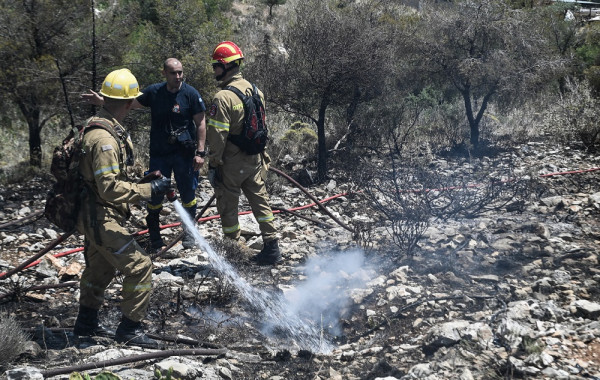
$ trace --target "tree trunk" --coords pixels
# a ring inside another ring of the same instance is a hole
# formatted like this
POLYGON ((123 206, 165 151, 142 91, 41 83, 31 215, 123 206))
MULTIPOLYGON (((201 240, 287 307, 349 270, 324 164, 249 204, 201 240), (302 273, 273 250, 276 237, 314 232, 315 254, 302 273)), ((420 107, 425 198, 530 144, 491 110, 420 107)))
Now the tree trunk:
POLYGON ((465 108, 465 112, 469 123, 470 131, 470 143, 475 147, 477 147, 479 140, 479 126, 473 114, 473 110, 471 102, 470 89, 466 88, 460 91, 463 97, 465 108))
POLYGON ((37 123, 33 124, 28 121, 29 129, 29 142, 30 162, 30 166, 41 167, 42 161, 41 136, 41 128, 39 125, 39 119, 37 123))
POLYGON ((470 89, 468 88, 461 90, 465 106, 465 109, 470 129, 470 142, 474 148, 477 148, 479 144, 480 134, 480 123, 488 104, 491 97, 495 92, 495 87, 487 93, 483 98, 481 106, 478 111, 475 117, 473 113, 473 108, 471 102, 471 98, 470 89))
POLYGON ((346 110, 346 122, 348 126, 348 131, 347 144, 348 150, 352 150, 354 143, 354 139, 356 132, 357 127, 354 121, 354 116, 358 107, 359 102, 361 97, 361 92, 359 87, 355 86, 353 94, 353 98, 346 110))
POLYGON ((471 120, 469 120, 470 128, 470 141, 471 145, 475 148, 477 148, 479 143, 479 139, 480 133, 478 124, 471 120))
POLYGON ((28 126, 29 136, 30 165, 38 167, 41 167, 42 160, 41 137, 42 124, 40 120, 40 116, 41 112, 35 104, 27 104, 19 99, 17 101, 18 106, 26 120, 28 126))
POLYGON ((321 99, 321 103, 319 108, 317 124, 318 146, 317 178, 318 183, 322 183, 326 180, 328 171, 327 164, 328 157, 327 156, 327 151, 325 131, 325 122, 326 110, 329 104, 330 98, 330 91, 328 88, 321 99))

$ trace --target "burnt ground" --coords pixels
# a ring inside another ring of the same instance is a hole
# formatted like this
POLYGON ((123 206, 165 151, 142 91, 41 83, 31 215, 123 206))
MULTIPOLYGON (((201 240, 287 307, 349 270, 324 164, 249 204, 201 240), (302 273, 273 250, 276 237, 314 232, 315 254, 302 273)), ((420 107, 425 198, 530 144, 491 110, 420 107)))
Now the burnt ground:
MULTIPOLYGON (((456 231, 433 243, 425 238, 411 258, 402 254, 378 232, 372 239, 387 249, 367 250, 365 261, 377 269, 374 277, 382 277, 382 283, 368 286, 373 291, 333 312, 339 316, 340 334, 335 336, 325 327, 324 335, 337 347, 331 354, 322 354, 295 347, 276 331, 266 338, 259 328, 265 323, 263 314, 242 298, 231 284, 219 279, 218 273, 203 264, 169 265, 171 259, 157 258, 156 276, 165 270, 183 279, 185 283, 162 282, 155 286, 146 324, 148 333, 171 336, 180 334, 198 341, 201 347, 212 348, 224 347, 237 354, 225 358, 236 367, 232 379, 254 379, 278 376, 283 379, 340 378, 372 379, 389 376, 401 379, 415 364, 437 360, 466 360, 471 362, 473 377, 485 379, 546 378, 517 371, 505 355, 487 351, 463 339, 452 350, 427 343, 424 338, 433 326, 441 321, 462 320, 478 321, 483 319, 493 328, 510 302, 524 299, 523 291, 539 294, 559 304, 568 304, 572 295, 592 301, 600 299, 600 269, 597 264, 600 208, 579 202, 584 196, 599 192, 600 171, 545 178, 531 202, 550 196, 559 196, 567 200, 551 209, 524 208, 489 212, 485 216, 485 227, 479 227, 480 218, 456 220, 456 231), (530 236, 540 224, 548 227, 550 238, 561 235, 568 243, 550 250, 533 238, 505 250, 494 248, 489 243, 467 248, 467 241, 488 243, 506 235, 530 236), (539 281, 545 271, 568 270, 576 287, 547 289, 539 281), (390 298, 387 286, 402 282, 392 273, 405 266, 406 284, 420 286, 422 290, 390 298)), ((68 332, 77 315, 76 286, 29 292, 28 287, 51 281, 30 268, 21 273, 18 281, 3 281, 0 285, 0 294, 10 294, 0 300, 2 311, 12 315, 42 348, 41 352, 20 355, 3 370, 28 364, 42 369, 68 366, 81 362, 90 353, 84 349, 89 343, 75 340, 68 332)), ((14 267, 40 250, 30 248, 36 243, 47 244, 51 239, 39 237, 40 229, 53 227, 42 217, 11 224, 19 219, 18 210, 28 206, 31 212, 38 211, 51 178, 36 178, 1 189, 2 233, 20 238, 2 245, 2 259, 14 267)), ((214 226, 209 237, 244 279, 255 286, 279 292, 281 287, 292 283, 302 276, 302 267, 307 257, 295 244, 311 242, 299 238, 284 249, 285 262, 278 270, 250 265, 248 253, 227 245, 216 238, 219 229, 214 226)), ((591 374, 600 373, 600 359, 597 354, 600 341, 597 337, 569 351, 570 360, 590 362, 580 378, 594 378, 591 374)), ((360 196, 348 196, 345 200, 328 203, 328 207, 342 214, 368 213, 368 206, 360 196)), ((102 317, 103 322, 115 327, 120 316, 118 285, 109 289, 102 317)), ((352 248, 354 243, 338 237, 320 239, 319 252, 352 248)), ((524 343, 513 349, 497 335, 495 344, 517 357, 529 349, 524 343)), ((64 250, 81 246, 82 237, 70 237, 60 248, 64 250)), ((297 229, 292 216, 281 216, 281 226, 297 229)), ((581 168, 581 161, 561 162, 566 168, 581 168)), ((77 274, 62 274, 60 282, 78 280, 77 274)), ((83 262, 79 252, 61 264, 65 266, 74 261, 83 262)), ((213 357, 196 359, 209 365, 223 359, 213 357)), ((165 343, 165 348, 189 348, 185 344, 165 343)), ((97 342, 108 347, 114 347, 112 340, 99 338, 97 342)), ((135 216, 143 221, 143 209, 134 207, 135 216)), ((309 225, 301 234, 319 230, 319 226, 309 225)), ((441 228, 453 223, 441 220, 435 224, 441 228)), ((439 378, 459 378, 448 375, 441 368, 439 378)), ((129 365, 145 369, 148 362, 129 365)), ((327 189, 310 189, 326 193, 327 189)), ((140 228, 133 223, 132 232, 140 228)))

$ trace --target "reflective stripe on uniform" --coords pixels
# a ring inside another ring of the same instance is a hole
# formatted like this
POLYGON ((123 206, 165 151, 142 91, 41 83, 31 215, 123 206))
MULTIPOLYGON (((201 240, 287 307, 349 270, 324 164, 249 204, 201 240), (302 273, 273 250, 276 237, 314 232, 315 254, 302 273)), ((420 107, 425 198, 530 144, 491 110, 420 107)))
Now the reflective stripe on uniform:
POLYGON ((183 207, 188 208, 195 206, 197 204, 197 200, 195 197, 193 200, 187 203, 183 204, 183 207))
POLYGON ((104 166, 98 169, 94 172, 94 175, 97 176, 107 173, 111 172, 112 173, 116 173, 116 174, 120 173, 119 165, 116 163, 112 163, 112 164, 108 166, 104 166))
POLYGON ((229 131, 229 127, 230 127, 229 123, 225 123, 217 121, 213 119, 209 119, 207 124, 208 126, 212 126, 218 130, 222 130, 229 131))
POLYGON ((224 233, 227 234, 229 234, 237 231, 240 230, 240 226, 239 223, 233 226, 227 227, 223 226, 222 228, 224 233))
POLYGON ((274 220, 274 216, 271 212, 270 214, 264 216, 256 217, 257 221, 257 222, 261 223, 262 222, 270 222, 274 220))
POLYGON ((149 283, 133 283, 131 284, 127 283, 123 283, 122 291, 125 292, 143 292, 150 291, 152 287, 152 283, 151 282, 149 283))
POLYGON ((147 209, 154 210, 158 210, 162 208, 162 203, 160 204, 155 205, 148 203, 147 204, 147 209))

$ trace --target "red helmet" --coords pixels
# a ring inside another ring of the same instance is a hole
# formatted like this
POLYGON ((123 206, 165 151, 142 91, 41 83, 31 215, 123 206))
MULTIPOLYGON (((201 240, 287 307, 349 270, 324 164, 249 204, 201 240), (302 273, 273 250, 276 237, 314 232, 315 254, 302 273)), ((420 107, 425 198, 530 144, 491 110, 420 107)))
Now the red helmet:
POLYGON ((237 60, 244 58, 243 54, 239 47, 234 43, 229 41, 225 41, 217 45, 213 52, 211 64, 220 63, 225 64, 237 60))

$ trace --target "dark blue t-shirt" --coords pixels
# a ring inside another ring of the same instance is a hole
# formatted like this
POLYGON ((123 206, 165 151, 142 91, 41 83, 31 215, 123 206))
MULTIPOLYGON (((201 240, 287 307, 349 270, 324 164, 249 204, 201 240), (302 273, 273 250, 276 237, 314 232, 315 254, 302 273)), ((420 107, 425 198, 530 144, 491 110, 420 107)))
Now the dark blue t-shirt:
POLYGON ((172 93, 167 90, 166 82, 151 85, 141 91, 144 93, 136 98, 139 103, 151 109, 150 152, 150 156, 161 155, 165 155, 181 151, 181 146, 178 144, 168 144, 168 138, 172 131, 180 131, 184 128, 188 130, 191 138, 195 143, 196 139, 196 128, 193 120, 193 116, 206 110, 206 107, 198 91, 193 87, 183 82, 179 92, 172 93))

